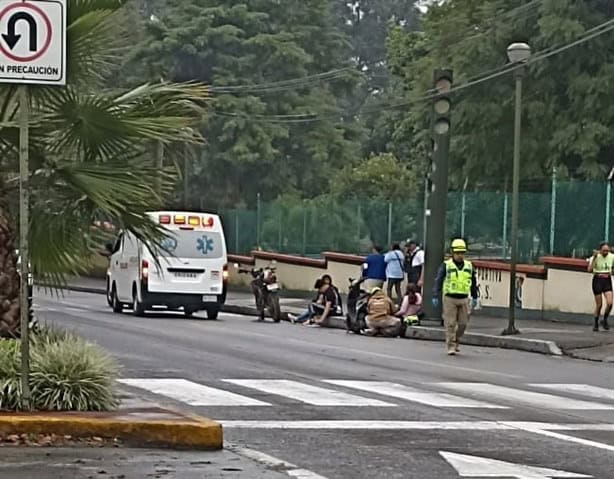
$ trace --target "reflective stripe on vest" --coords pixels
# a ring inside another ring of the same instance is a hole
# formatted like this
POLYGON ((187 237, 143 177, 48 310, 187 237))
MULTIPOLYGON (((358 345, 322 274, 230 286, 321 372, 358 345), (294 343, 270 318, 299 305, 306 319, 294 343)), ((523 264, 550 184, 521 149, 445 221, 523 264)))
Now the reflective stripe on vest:
POLYGON ((611 274, 614 263, 614 254, 610 253, 604 258, 600 253, 593 261, 593 274, 611 274))
POLYGON ((451 259, 444 262, 446 273, 443 286, 443 295, 458 295, 469 296, 471 289, 473 272, 473 268, 471 262, 465 261, 462 269, 460 271, 452 259, 451 259))

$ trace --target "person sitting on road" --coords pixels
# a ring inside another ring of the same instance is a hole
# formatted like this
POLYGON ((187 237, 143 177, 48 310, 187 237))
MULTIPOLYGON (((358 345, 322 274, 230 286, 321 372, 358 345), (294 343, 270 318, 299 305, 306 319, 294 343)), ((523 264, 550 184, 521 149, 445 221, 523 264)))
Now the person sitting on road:
POLYGON ((419 292, 418 286, 413 283, 407 284, 406 292, 399 310, 396 314, 396 316, 407 323, 413 324, 418 322, 422 314, 422 296, 419 292))
POLYGON ((368 329, 363 332, 367 335, 372 336, 381 335, 387 337, 395 337, 399 334, 401 322, 399 318, 395 317, 395 307, 392 301, 384 292, 381 288, 374 288, 371 292, 367 307, 367 312, 366 321, 368 329))
POLYGON ((316 292, 316 296, 312 302, 308 306, 305 312, 298 316, 292 314, 288 314, 288 317, 292 323, 297 323, 301 324, 311 320, 315 315, 322 314, 324 310, 324 306, 323 302, 324 296, 322 291, 323 283, 322 279, 317 279, 314 285, 314 288, 316 292))
POLYGON ((314 317, 309 321, 306 324, 318 326, 323 326, 329 317, 338 316, 342 314, 341 301, 340 295, 338 290, 332 283, 332 279, 329 274, 322 277, 322 286, 320 290, 322 292, 323 298, 324 309, 321 314, 314 317))

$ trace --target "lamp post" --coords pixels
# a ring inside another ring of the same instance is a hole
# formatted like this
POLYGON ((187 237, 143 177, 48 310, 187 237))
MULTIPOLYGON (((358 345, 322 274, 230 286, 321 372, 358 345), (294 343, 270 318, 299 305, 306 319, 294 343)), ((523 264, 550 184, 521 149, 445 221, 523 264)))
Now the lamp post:
POLYGON ((525 71, 525 66, 531 55, 531 49, 529 45, 525 43, 513 43, 507 48, 507 53, 510 63, 517 65, 515 71, 515 116, 514 139, 513 176, 511 233, 510 237, 511 245, 510 278, 508 319, 508 327, 501 333, 504 335, 514 335, 520 333, 515 326, 516 294, 516 272, 518 260, 518 222, 519 200, 520 162, 521 121, 522 117, 522 82, 525 71))

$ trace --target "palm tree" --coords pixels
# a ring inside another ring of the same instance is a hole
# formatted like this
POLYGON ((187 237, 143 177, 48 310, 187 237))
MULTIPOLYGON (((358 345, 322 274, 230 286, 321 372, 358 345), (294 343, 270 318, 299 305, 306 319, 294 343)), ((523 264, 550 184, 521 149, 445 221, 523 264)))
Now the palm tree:
MULTIPOLYGON (((30 181, 31 203, 30 239, 32 269, 36 278, 61 286, 66 275, 83 272, 100 245, 103 232, 94 226, 98 220, 110 221, 119 228, 128 230, 155 245, 163 233, 146 216, 146 211, 160 207, 173 189, 176 178, 176 168, 161 170, 155 166, 152 153, 159 142, 165 143, 169 159, 185 148, 172 148, 173 144, 197 143, 201 141, 197 128, 204 114, 209 92, 204 85, 192 83, 182 84, 165 83, 145 84, 129 91, 105 91, 102 86, 106 76, 122 74, 118 68, 128 29, 122 28, 125 0, 69 0, 67 25, 68 81, 66 87, 30 87, 28 91, 31 111, 30 136, 30 181)), ((0 337, 15 337, 19 335, 19 278, 16 253, 18 138, 16 119, 18 113, 17 86, 1 86, 0 91, 0 337)))

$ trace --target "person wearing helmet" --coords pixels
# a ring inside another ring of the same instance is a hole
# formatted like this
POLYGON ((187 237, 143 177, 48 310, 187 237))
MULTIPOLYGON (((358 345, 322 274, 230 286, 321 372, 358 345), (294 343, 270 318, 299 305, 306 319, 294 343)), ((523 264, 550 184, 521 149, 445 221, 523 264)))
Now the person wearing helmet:
POLYGON ((443 317, 446 328, 446 342, 448 355, 454 355, 459 352, 459 342, 465 331, 469 320, 469 297, 474 308, 477 304, 478 291, 475 271, 471 262, 465 259, 467 248, 465 241, 461 239, 454 239, 451 244, 452 258, 443 262, 439 269, 434 283, 432 301, 434 307, 438 308, 440 304, 440 297, 442 297, 443 317))
POLYGON ((367 312, 366 321, 368 329, 363 332, 369 336, 374 336, 379 335, 387 337, 395 337, 399 335, 401 320, 394 316, 395 312, 395 308, 392 301, 384 292, 381 288, 376 287, 371 290, 369 299, 367 305, 367 312))

